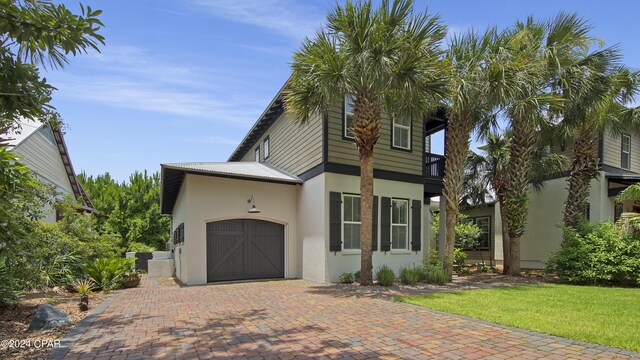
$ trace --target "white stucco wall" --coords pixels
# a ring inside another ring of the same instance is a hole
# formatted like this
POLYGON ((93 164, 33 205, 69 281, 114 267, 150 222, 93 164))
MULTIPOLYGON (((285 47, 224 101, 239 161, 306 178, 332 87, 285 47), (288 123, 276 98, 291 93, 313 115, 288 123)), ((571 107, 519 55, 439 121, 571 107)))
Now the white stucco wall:
MULTIPOLYGON (((187 197, 189 196, 187 189, 187 181, 183 182, 175 204, 172 215, 171 227, 171 234, 181 223, 185 223, 188 221, 187 212, 188 201, 187 197)), ((182 283, 187 283, 187 276, 188 268, 183 265, 187 262, 182 260, 186 257, 186 250, 187 242, 176 245, 173 249, 174 263, 174 274, 182 283)), ((185 229, 185 237, 188 237, 188 233, 185 229)))
POLYGON ((325 174, 323 173, 305 182, 303 186, 299 187, 297 214, 298 222, 298 240, 302 245, 300 249, 300 257, 302 260, 302 279, 318 282, 325 282, 328 276, 327 269, 327 264, 328 244, 325 240, 325 228, 324 224, 328 222, 328 213, 322 210, 328 206, 328 200, 325 194, 325 174))
MULTIPOLYGON (((527 226, 521 242, 521 267, 526 268, 542 268, 544 260, 554 251, 558 249, 562 241, 562 224, 564 205, 568 195, 566 177, 547 181, 542 191, 538 192, 532 191, 527 226)), ((599 222, 613 218, 614 212, 614 200, 608 197, 607 182, 602 171, 597 179, 592 179, 589 199, 590 217, 591 222, 599 222)))
POLYGON ((297 239, 297 204, 298 186, 245 180, 241 180, 188 174, 185 178, 187 198, 185 202, 186 207, 185 222, 185 245, 183 251, 182 267, 185 272, 181 280, 189 285, 207 284, 206 233, 206 223, 214 221, 233 219, 257 219, 279 223, 285 225, 285 277, 290 278, 300 277, 302 273, 301 268, 300 245, 297 239), (255 198, 256 207, 262 211, 258 214, 248 214, 250 206, 247 202, 253 194, 255 198))
MULTIPOLYGON (((329 251, 329 207, 325 206, 324 212, 325 220, 325 241, 327 260, 328 281, 335 282, 341 273, 348 272, 354 273, 360 269, 360 254, 356 252, 347 252, 343 251, 335 253, 329 251)), ((421 251, 417 252, 409 251, 398 252, 392 251, 385 253, 378 250, 373 253, 373 263, 374 275, 377 268, 385 263, 398 274, 400 268, 407 265, 418 265, 422 263, 425 246, 425 224, 423 220, 421 225, 422 241, 421 251)), ((424 187, 420 184, 415 184, 379 179, 374 180, 374 195, 381 197, 395 197, 422 201, 424 196, 424 187)), ((329 204, 329 192, 333 191, 353 193, 359 193, 359 176, 325 173, 325 189, 324 200, 325 204, 329 204)), ((409 242, 412 237, 409 233, 409 242)), ((425 208, 423 204, 423 213, 425 208)), ((380 233, 377 238, 380 239, 380 233)))

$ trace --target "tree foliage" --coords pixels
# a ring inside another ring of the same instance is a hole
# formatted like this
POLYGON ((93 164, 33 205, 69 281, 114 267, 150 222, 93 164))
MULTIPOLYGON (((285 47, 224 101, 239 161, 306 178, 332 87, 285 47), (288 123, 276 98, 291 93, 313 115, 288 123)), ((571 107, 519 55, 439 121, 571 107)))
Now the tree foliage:
POLYGON ((97 219, 97 227, 104 232, 113 232, 119 234, 122 240, 121 247, 128 249, 140 249, 139 243, 158 249, 164 249, 169 237, 170 219, 161 214, 159 206, 160 200, 160 178, 157 172, 150 175, 145 172, 136 171, 129 177, 129 181, 120 183, 114 180, 109 173, 96 176, 88 176, 83 173, 79 174, 78 178, 87 192, 98 212, 97 219))
POLYGON ((437 16, 414 12, 412 0, 384 0, 375 8, 370 0, 356 2, 348 1, 343 5, 338 4, 327 16, 325 27, 317 32, 314 39, 305 39, 300 50, 294 53, 292 67, 293 72, 287 86, 284 104, 297 122, 304 123, 315 117, 320 118, 330 107, 343 103, 346 94, 353 97, 353 115, 352 126, 347 130, 353 134, 360 160, 360 176, 361 222, 360 234, 361 254, 361 285, 372 284, 372 217, 373 195, 373 150, 379 138, 380 123, 383 114, 421 120, 445 94, 445 74, 440 56, 439 44, 446 33, 446 27, 441 24, 437 16))

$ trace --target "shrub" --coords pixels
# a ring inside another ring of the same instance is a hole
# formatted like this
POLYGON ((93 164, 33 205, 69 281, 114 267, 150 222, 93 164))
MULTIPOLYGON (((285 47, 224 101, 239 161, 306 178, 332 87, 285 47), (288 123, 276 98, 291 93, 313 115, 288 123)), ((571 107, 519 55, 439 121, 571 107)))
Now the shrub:
POLYGON ((350 273, 344 272, 346 273, 342 273, 339 277, 339 282, 342 283, 346 284, 350 284, 354 282, 354 277, 352 273, 350 273))
POLYGON ((85 269, 90 278, 95 282, 96 286, 105 291, 121 288, 131 274, 135 263, 135 258, 101 258, 87 263, 85 269))
POLYGON ((454 265, 458 265, 461 269, 465 264, 467 257, 467 255, 465 251, 460 248, 455 248, 454 251, 454 265))
POLYGON ((377 269, 376 274, 376 278, 379 285, 384 286, 392 286, 395 279, 395 274, 393 270, 389 267, 386 265, 382 265, 377 269))
POLYGON ((13 271, 14 269, 7 265, 5 258, 0 258, 0 306, 15 304, 19 301, 23 293, 23 284, 18 275, 13 271))
POLYGON ((153 252, 158 250, 154 247, 143 243, 137 242, 130 242, 128 246, 128 251, 133 252, 153 252))
POLYGON ((400 273, 400 280, 402 284, 409 285, 416 285, 421 279, 421 272, 419 268, 415 267, 410 267, 406 266, 401 268, 400 273))
POLYGON ((359 282, 360 282, 361 276, 361 271, 359 270, 354 273, 354 281, 359 282))
POLYGON ((438 260, 435 264, 430 261, 424 263, 422 267, 422 280, 428 283, 432 284, 443 285, 447 283, 451 280, 449 275, 445 271, 443 262, 438 260))
POLYGON ((630 235, 621 227, 607 221, 599 224, 582 223, 575 229, 568 227, 564 228, 564 237, 560 249, 552 254, 545 263, 545 271, 556 273, 562 282, 578 284, 640 286, 640 234, 630 235))
POLYGON ((443 268, 435 267, 430 267, 425 273, 425 277, 424 281, 431 284, 444 285, 450 281, 450 277, 443 268))

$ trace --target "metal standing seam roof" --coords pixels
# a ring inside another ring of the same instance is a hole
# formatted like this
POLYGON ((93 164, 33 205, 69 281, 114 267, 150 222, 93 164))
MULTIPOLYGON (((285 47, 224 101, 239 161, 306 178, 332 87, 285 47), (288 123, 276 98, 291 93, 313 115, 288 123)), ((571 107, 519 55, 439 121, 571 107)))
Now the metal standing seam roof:
POLYGON ((266 164, 254 162, 195 162, 193 163, 182 163, 162 164, 163 168, 199 172, 215 175, 224 175, 260 179, 297 183, 301 183, 304 181, 299 178, 282 170, 266 164))
POLYGON ((256 162, 190 162, 188 163, 179 163, 161 164, 161 212, 164 214, 171 214, 179 193, 185 174, 188 173, 260 181, 273 182, 287 184, 302 184, 303 180, 298 177, 270 165, 256 162))

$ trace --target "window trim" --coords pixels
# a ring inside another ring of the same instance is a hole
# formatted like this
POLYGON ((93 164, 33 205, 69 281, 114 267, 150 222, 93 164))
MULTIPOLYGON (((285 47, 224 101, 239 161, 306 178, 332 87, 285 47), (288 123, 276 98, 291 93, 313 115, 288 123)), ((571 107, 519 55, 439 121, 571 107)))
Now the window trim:
POLYGON ((631 136, 628 134, 622 134, 621 137, 621 159, 620 157, 621 164, 621 168, 627 170, 631 169, 631 136), (625 137, 629 139, 628 142, 628 149, 626 152, 624 146, 624 141, 625 137), (627 167, 623 162, 623 157, 626 153, 627 157, 627 167))
POLYGON ((396 116, 391 116, 391 131, 390 148, 396 150, 412 153, 412 149, 413 123, 412 119, 409 119, 409 127, 402 125, 396 125, 403 128, 408 128, 409 131, 408 148, 394 145, 396 124, 395 123, 396 116))
POLYGON ((342 249, 343 253, 350 254, 361 254, 361 245, 359 249, 351 248, 345 248, 345 224, 357 224, 362 226, 362 220, 358 222, 350 221, 347 222, 345 219, 345 197, 353 197, 361 199, 360 194, 350 193, 342 193, 342 204, 341 231, 342 249))
POLYGON ((269 136, 266 136, 263 141, 263 154, 264 160, 265 160, 269 159, 270 155, 270 140, 269 136))
POLYGON ((395 198, 391 198, 390 223, 390 251, 397 253, 406 253, 411 251, 410 244, 411 235, 410 232, 411 230, 410 225, 410 200, 405 198, 395 198), (394 224, 393 217, 394 201, 399 201, 406 202, 407 206, 406 208, 407 210, 406 214, 407 224, 394 224), (393 243, 393 230, 394 226, 406 226, 406 248, 394 248, 393 243))
POLYGON ((260 146, 258 145, 255 149, 254 151, 255 159, 256 162, 260 162, 260 146))
MULTIPOLYGON (((347 97, 351 97, 350 95, 346 95, 343 97, 342 112, 342 139, 347 141, 351 141, 355 142, 355 137, 353 136, 349 136, 347 133, 346 117, 347 115, 346 109, 347 103, 347 97)), ((353 117, 353 112, 351 112, 351 113, 353 117)))

